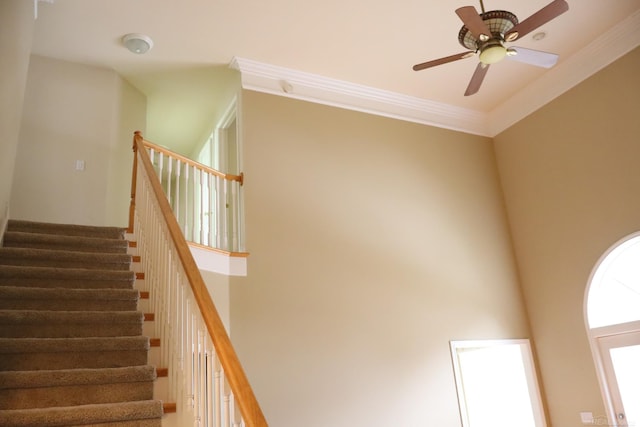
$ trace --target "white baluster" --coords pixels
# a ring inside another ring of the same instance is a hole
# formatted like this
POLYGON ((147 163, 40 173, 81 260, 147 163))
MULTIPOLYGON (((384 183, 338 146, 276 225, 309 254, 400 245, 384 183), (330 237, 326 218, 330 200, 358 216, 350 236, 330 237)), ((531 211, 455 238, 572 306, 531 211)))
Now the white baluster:
POLYGON ((173 199, 172 192, 173 168, 173 158, 170 156, 167 157, 168 162, 167 175, 167 189, 166 194, 168 199, 171 206, 173 205, 172 200, 173 199))
POLYGON ((176 163, 176 186, 175 207, 174 211, 175 213, 177 222, 180 224, 181 217, 180 212, 180 197, 181 167, 182 163, 178 160, 176 163))

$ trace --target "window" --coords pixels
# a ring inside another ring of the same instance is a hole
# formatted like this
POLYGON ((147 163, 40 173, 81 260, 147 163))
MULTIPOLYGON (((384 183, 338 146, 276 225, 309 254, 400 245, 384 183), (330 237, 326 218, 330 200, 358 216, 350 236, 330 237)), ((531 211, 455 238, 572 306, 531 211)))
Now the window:
POLYGON ((516 425, 522 427, 546 427, 539 390, 537 383, 530 345, 528 339, 513 340, 451 341, 451 349, 462 423, 463 427, 512 427, 516 425))
POLYGON ((640 399, 640 370, 637 362, 640 355, 640 262, 640 233, 635 233, 618 242, 605 252, 594 269, 586 292, 585 317, 597 374, 599 379, 607 414, 607 424, 618 426, 640 426, 640 410, 637 403, 640 399))
POLYGON ((638 260, 640 260, 640 236, 635 236, 617 245, 604 257, 595 270, 589 289, 587 305, 587 312, 589 327, 594 328, 630 322, 640 320, 640 269, 638 260))

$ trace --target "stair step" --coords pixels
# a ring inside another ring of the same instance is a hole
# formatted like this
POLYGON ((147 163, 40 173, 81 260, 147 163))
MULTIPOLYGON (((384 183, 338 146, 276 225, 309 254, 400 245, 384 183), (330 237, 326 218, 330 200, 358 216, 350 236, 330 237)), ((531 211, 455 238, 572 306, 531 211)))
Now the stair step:
POLYGON ((133 336, 142 334, 143 315, 141 312, 129 311, 122 312, 114 311, 103 312, 99 311, 85 311, 63 312, 36 310, 0 310, 0 337, 15 338, 55 338, 121 336, 133 336))
POLYGON ((104 368, 134 366, 138 366, 147 364, 150 339, 143 336, 134 336, 132 337, 97 337, 75 338, 0 338, 0 371, 14 371, 21 370, 32 371, 45 369, 49 370, 87 368, 104 368))
POLYGON ((12 286, 0 286, 0 309, 21 310, 44 310, 67 311, 136 311, 139 295, 139 291, 132 289, 79 289, 43 288, 12 286))
POLYGON ((6 265, 0 265, 0 286, 25 286, 47 288, 51 287, 64 288, 117 288, 122 289, 126 288, 131 289, 136 274, 132 271, 98 270, 92 270, 73 268, 31 267, 26 267, 6 265))
POLYGON ((161 417, 163 413, 163 402, 156 400, 138 401, 65 407, 58 407, 12 410, 0 410, 0 425, 6 427, 25 427, 29 426, 48 427, 73 426, 86 426, 91 425, 129 427, 161 427, 161 417))
POLYGON ((114 253, 127 254, 128 242, 121 239, 110 239, 90 237, 43 234, 14 231, 7 231, 4 236, 4 247, 38 248, 42 249, 61 250, 89 252, 114 253))
POLYGON ((6 230, 32 233, 47 234, 101 238, 124 239, 125 229, 117 227, 108 227, 67 224, 46 223, 42 222, 10 219, 6 230))
POLYGON ((99 270, 129 270, 132 262, 132 256, 127 254, 119 254, 90 252, 92 253, 58 250, 11 247, 0 247, 0 264, 5 265, 40 267, 71 268, 96 269, 99 270))
POLYGON ((0 372, 0 409, 20 409, 41 408, 55 406, 65 406, 120 402, 153 399, 153 382, 156 378, 155 367, 146 365, 133 367, 90 369, 51 370, 0 372))

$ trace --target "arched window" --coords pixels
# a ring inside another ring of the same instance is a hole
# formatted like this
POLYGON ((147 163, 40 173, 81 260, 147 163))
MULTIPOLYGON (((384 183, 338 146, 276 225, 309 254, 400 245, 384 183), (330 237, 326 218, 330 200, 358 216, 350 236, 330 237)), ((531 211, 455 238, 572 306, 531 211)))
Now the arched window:
POLYGON ((602 260, 597 267, 590 284, 587 305, 587 315, 590 328, 594 328, 630 322, 640 319, 640 235, 631 238, 615 246, 602 260))
POLYGON ((619 242, 607 251, 596 266, 590 280, 586 294, 585 315, 593 356, 607 411, 607 420, 592 420, 590 421, 613 426, 631 426, 640 425, 640 409, 637 404, 640 400, 640 336, 640 233, 636 233, 619 242))

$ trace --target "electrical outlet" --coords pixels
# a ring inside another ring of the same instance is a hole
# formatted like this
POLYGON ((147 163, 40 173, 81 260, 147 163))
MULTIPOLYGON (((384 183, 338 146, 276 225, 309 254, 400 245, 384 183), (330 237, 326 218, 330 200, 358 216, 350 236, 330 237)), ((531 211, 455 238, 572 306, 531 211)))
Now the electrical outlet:
POLYGON ((593 424, 594 422, 593 413, 591 412, 580 412, 580 417, 583 424, 593 424))
POLYGON ((76 160, 75 165, 75 170, 78 171, 84 171, 85 167, 85 161, 83 160, 76 160))

